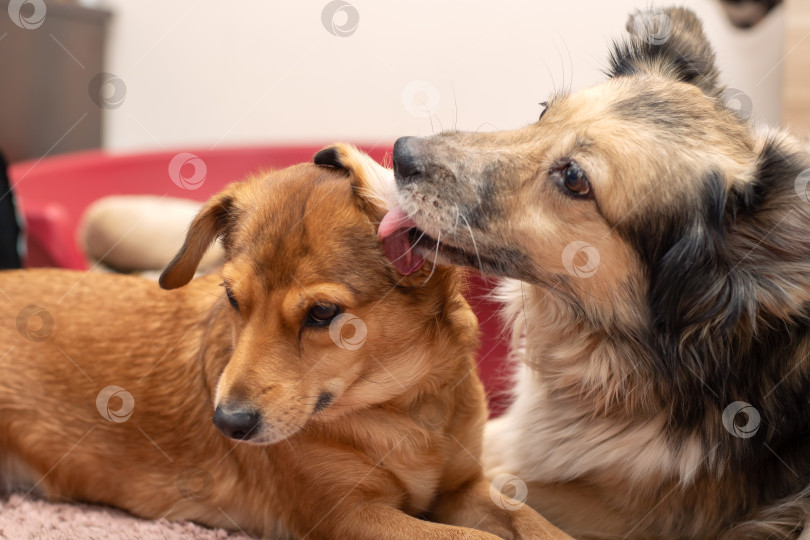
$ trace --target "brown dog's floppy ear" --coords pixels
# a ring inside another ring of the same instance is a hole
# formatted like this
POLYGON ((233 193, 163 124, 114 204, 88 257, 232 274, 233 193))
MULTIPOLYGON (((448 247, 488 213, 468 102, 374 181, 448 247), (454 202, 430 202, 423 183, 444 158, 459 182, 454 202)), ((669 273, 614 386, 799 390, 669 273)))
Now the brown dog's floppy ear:
POLYGON ((377 219, 381 218, 389 209, 395 205, 395 182, 392 170, 384 168, 368 155, 350 144, 339 143, 327 147, 316 153, 313 160, 316 165, 344 170, 350 173, 354 192, 362 208, 370 215, 377 219))
POLYGON ((627 29, 630 36, 622 42, 615 43, 611 51, 608 75, 612 77, 627 76, 646 72, 668 76, 680 81, 696 85, 708 95, 717 97, 724 89, 718 86, 718 71, 715 65, 715 55, 703 31, 701 23, 693 12, 684 8, 670 8, 639 11, 631 15, 627 23, 627 29))
POLYGON ((231 221, 233 206, 232 189, 226 189, 208 201, 191 223, 183 245, 179 251, 160 276, 159 283, 162 289, 174 289, 185 285, 192 279, 203 256, 210 246, 216 239, 224 234, 231 221))

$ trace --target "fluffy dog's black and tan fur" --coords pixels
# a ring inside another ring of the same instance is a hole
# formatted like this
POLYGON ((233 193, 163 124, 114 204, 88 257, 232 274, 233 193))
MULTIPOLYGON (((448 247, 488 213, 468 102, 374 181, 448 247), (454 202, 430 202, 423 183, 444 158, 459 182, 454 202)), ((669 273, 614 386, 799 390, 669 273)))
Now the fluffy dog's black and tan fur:
POLYGON ((687 10, 674 9, 631 17, 628 38, 612 47, 608 80, 594 87, 553 97, 538 122, 520 130, 491 133, 446 132, 426 139, 406 138, 397 142, 394 154, 401 208, 418 253, 507 278, 501 288, 521 364, 516 370, 515 400, 507 414, 487 427, 486 457, 489 474, 512 473, 528 483, 530 504, 574 536, 602 538, 753 538, 805 536, 810 480, 810 204, 805 190, 809 153, 783 132, 755 128, 725 102, 712 51, 695 16, 687 10))

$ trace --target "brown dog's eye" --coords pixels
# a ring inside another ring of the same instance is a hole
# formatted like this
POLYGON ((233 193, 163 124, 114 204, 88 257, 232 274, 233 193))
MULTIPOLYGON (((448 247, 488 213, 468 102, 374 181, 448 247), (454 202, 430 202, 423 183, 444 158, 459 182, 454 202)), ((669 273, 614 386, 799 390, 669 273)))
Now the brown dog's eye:
POLYGON ((591 186, 588 178, 577 163, 570 161, 558 167, 552 168, 551 175, 558 178, 559 182, 570 195, 583 198, 588 198, 591 194, 591 186))
POLYGON ((307 322, 309 325, 318 326, 328 325, 340 312, 339 307, 333 304, 327 303, 317 303, 310 308, 307 315, 307 322))
POLYGON ((239 311, 239 305, 233 294, 232 289, 231 291, 230 287, 225 283, 220 284, 225 288, 226 296, 231 306, 237 311, 239 311))

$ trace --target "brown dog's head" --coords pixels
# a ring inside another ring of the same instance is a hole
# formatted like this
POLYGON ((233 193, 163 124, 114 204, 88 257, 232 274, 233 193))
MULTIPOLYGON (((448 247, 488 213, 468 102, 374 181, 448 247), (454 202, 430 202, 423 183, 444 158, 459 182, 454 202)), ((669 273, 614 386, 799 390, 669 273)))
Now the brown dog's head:
POLYGON ((393 187, 392 173, 349 145, 337 145, 318 152, 314 164, 302 164, 233 184, 209 201, 194 220, 182 248, 160 278, 161 286, 169 290, 189 283, 202 256, 214 240, 220 237, 227 257, 222 272, 224 293, 222 307, 228 310, 234 329, 234 352, 217 383, 214 422, 227 436, 260 444, 278 441, 300 430, 309 420, 324 421, 408 393, 434 368, 428 360, 428 342, 454 282, 451 269, 438 269, 425 286, 420 288, 431 268, 423 268, 414 277, 403 277, 385 257, 376 236, 377 224, 386 210, 393 187))

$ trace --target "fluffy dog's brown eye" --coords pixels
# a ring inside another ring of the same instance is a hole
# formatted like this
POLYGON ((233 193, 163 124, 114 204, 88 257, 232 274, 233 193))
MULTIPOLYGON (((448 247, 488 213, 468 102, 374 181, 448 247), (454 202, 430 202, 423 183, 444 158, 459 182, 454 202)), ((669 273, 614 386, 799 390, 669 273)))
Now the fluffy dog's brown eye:
POLYGON ((317 303, 310 308, 307 315, 307 323, 311 325, 325 325, 330 323, 340 312, 339 307, 333 304, 327 303, 317 303))
POLYGON ((578 165, 574 163, 570 163, 563 171, 565 187, 571 191, 580 195, 587 194, 590 190, 590 186, 588 181, 583 172, 578 165))
POLYGON ((591 194, 591 186, 588 178, 577 163, 570 161, 551 169, 550 173, 570 195, 583 198, 588 198, 591 194))

